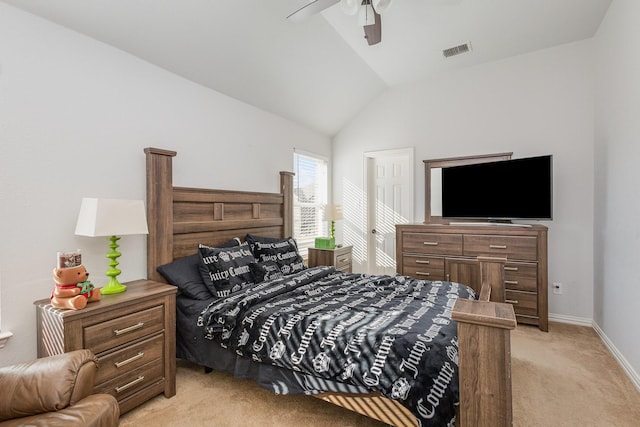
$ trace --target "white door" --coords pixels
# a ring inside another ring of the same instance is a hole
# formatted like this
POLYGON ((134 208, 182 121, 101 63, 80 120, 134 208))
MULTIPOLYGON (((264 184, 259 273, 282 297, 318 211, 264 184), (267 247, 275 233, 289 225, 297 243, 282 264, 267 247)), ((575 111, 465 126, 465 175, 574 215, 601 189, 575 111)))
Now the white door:
POLYGON ((368 255, 368 274, 392 274, 396 273, 395 230, 395 224, 412 222, 413 214, 413 149, 408 149, 373 152, 365 154, 366 161, 368 213, 367 217, 368 233, 367 251, 368 255))

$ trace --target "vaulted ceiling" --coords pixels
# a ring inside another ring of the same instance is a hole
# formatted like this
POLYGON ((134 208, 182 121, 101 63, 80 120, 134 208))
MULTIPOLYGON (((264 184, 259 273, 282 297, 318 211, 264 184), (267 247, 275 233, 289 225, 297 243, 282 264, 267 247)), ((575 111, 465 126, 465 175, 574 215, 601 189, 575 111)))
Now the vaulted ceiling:
POLYGON ((356 17, 344 14, 338 4, 301 22, 291 22, 285 17, 311 0, 0 0, 113 46, 202 85, 330 136, 337 132, 369 102, 389 87, 411 83, 461 67, 471 66, 591 37, 596 31, 612 0, 395 0, 382 17, 382 43, 372 46, 367 45, 356 17), (441 50, 469 42, 471 52, 445 59, 441 50))

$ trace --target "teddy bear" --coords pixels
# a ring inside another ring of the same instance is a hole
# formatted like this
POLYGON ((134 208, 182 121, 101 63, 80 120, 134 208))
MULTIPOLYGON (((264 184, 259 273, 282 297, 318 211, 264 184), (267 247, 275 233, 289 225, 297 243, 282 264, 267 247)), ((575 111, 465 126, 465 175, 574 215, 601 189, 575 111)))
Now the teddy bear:
POLYGON ((53 273, 53 278, 55 282, 55 286, 50 297, 51 305, 56 308, 79 310, 85 308, 88 302, 96 301, 100 300, 100 289, 94 287, 88 279, 89 274, 83 265, 63 268, 54 268, 53 273))

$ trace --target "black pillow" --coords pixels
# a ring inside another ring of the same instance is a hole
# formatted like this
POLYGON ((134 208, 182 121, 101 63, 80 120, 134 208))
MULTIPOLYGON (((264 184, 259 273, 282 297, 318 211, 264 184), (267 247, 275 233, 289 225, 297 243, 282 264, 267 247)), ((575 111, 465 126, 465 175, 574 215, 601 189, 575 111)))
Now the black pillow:
MULTIPOLYGON (((212 299, 213 295, 203 281, 199 271, 200 259, 199 253, 194 253, 193 255, 187 256, 173 261, 173 262, 163 265, 157 267, 157 271, 171 284, 177 287, 181 293, 193 299, 202 300, 212 299)), ((240 243, 239 239, 235 238, 219 246, 222 247, 229 247, 238 246, 240 243)))
POLYGON ((157 267, 157 271, 171 284, 178 287, 180 292, 191 298, 199 300, 204 300, 212 298, 212 294, 204 283, 199 271, 200 257, 198 253, 181 258, 170 263, 157 267))
POLYGON ((295 240, 291 237, 283 239, 257 236, 251 234, 247 234, 245 239, 249 244, 251 251, 258 262, 263 262, 272 261, 279 265, 281 271, 285 276, 305 269, 304 260, 300 255, 295 240))
POLYGON ((239 290, 248 285, 253 284, 253 277, 251 273, 250 264, 255 263, 255 259, 246 242, 238 246, 230 248, 214 248, 203 245, 199 245, 199 251, 200 261, 199 268, 202 279, 213 295, 219 297, 226 297, 232 292, 239 290))
POLYGON ((278 264, 272 261, 268 261, 264 262, 255 262, 250 265, 251 272, 255 283, 261 283, 261 282, 273 279, 280 278, 284 276, 278 264))

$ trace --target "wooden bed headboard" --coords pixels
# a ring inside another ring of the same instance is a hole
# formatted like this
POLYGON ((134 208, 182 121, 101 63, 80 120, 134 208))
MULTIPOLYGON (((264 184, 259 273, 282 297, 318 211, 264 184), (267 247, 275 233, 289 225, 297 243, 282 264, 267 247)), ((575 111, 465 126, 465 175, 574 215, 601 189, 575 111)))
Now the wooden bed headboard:
POLYGON ((147 273, 150 280, 165 282, 164 278, 156 271, 157 267, 179 258, 195 253, 199 243, 215 246, 236 237, 243 239, 247 233, 271 237, 287 237, 293 235, 293 172, 280 172, 280 193, 269 193, 178 187, 173 187, 172 159, 178 154, 174 151, 155 148, 145 148, 146 163, 147 218, 149 229, 147 244, 147 273))

